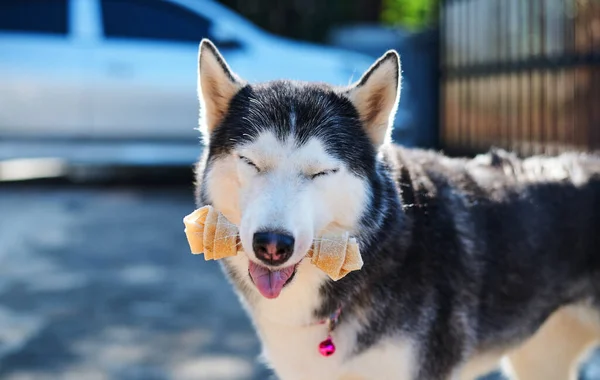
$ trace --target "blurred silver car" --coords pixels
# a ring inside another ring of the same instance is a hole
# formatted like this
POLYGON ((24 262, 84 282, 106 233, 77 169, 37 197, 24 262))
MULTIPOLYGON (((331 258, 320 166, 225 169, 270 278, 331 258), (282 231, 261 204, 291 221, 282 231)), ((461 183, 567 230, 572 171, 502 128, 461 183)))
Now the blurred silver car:
POLYGON ((289 40, 266 33, 217 2, 206 0, 21 0, 0 2, 0 160, 28 157, 54 157, 77 163, 156 165, 190 165, 198 156, 196 73, 198 42, 205 36, 216 43, 234 70, 249 81, 263 81, 278 78, 321 81, 344 85, 356 79, 373 62, 370 57, 353 52, 289 40))

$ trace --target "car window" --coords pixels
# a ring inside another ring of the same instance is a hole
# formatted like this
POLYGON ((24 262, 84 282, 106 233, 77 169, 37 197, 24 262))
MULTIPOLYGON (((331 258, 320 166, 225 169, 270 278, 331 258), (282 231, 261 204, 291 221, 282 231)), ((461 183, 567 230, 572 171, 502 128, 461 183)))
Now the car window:
POLYGON ((51 34, 66 35, 68 31, 68 7, 67 0, 4 0, 0 2, 0 32, 10 31, 11 32, 21 32, 51 34))
POLYGON ((108 38, 116 38, 160 40, 197 43, 203 38, 208 37, 208 32, 211 24, 209 20, 173 3, 143 0, 102 0, 102 7, 104 34, 108 38))

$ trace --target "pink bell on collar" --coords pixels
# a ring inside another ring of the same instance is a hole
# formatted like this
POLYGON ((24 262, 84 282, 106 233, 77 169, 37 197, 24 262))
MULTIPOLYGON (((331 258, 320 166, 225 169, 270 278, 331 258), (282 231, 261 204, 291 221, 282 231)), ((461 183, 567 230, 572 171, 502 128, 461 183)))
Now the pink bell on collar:
POLYGON ((338 308, 335 312, 330 315, 327 319, 320 323, 327 323, 328 330, 328 334, 326 339, 322 341, 319 345, 319 351, 322 356, 328 357, 334 354, 336 350, 336 347, 333 341, 331 334, 337 325, 338 320, 341 313, 341 308, 338 308))
POLYGON ((319 344, 319 351, 322 356, 327 357, 328 357, 334 354, 336 350, 336 347, 330 335, 326 339, 319 344))

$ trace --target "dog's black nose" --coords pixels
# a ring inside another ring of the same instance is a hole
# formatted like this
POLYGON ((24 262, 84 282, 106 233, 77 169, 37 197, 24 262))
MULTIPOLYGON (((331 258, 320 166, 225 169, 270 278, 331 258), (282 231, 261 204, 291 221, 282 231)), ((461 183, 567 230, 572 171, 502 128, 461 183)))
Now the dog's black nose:
POLYGON ((278 265, 282 264, 290 258, 294 249, 294 238, 291 236, 277 232, 256 232, 253 237, 253 249, 255 254, 258 259, 270 265, 278 265))

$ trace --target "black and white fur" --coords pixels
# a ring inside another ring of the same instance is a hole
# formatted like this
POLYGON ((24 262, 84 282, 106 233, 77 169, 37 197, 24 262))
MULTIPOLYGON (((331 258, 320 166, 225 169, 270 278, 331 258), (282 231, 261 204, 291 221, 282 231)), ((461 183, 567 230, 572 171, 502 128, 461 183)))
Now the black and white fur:
POLYGON ((211 204, 239 228, 243 252, 222 262, 262 340, 264 359, 281 380, 436 379, 471 379, 496 367, 503 356, 509 359, 514 376, 522 380, 572 377, 578 356, 600 335, 600 323, 596 320, 600 295, 600 158, 578 154, 521 160, 500 150, 469 160, 448 158, 435 152, 401 148, 390 144, 390 130, 401 88, 399 56, 390 50, 353 85, 342 89, 324 84, 282 81, 251 85, 234 75, 211 42, 204 40, 200 45, 199 68, 200 127, 206 148, 197 168, 197 206, 211 204), (252 248, 252 234, 266 230, 286 231, 295 237, 294 254, 280 267, 297 265, 295 274, 276 299, 261 297, 248 274, 249 260, 260 264, 252 248), (358 240, 365 265, 335 283, 305 258, 308 249, 324 232, 350 231, 358 240), (316 323, 341 306, 341 320, 333 335, 338 350, 332 357, 320 357, 317 346, 326 335, 326 327, 316 323), (582 334, 569 352, 548 350, 549 360, 540 359, 539 345, 567 345, 574 328, 582 334), (539 376, 551 367, 550 377, 539 376))

